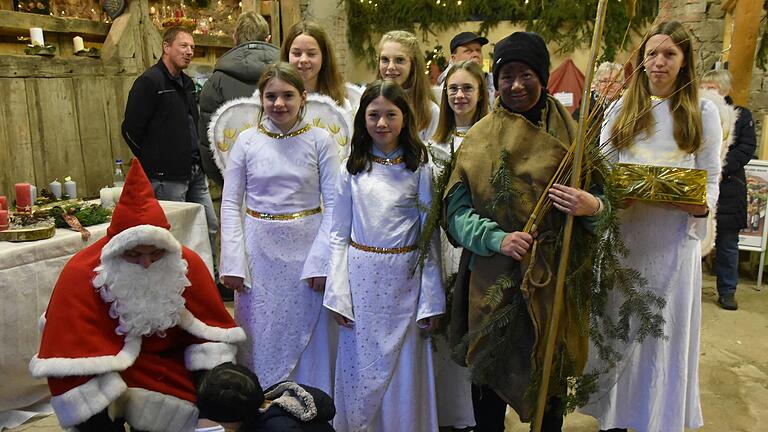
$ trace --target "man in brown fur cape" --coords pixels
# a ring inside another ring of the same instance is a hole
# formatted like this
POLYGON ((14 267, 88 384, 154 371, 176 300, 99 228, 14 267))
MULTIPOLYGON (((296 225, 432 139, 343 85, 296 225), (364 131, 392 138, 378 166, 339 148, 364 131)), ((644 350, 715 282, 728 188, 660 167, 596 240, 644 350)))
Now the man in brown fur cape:
MULTIPOLYGON (((541 372, 549 313, 552 307, 561 233, 566 213, 576 216, 595 216, 603 210, 602 200, 582 190, 556 185, 547 192, 547 186, 575 136, 576 126, 569 114, 546 90, 550 63, 546 44, 537 33, 517 32, 496 43, 494 52, 493 77, 500 96, 494 111, 471 127, 460 149, 444 195, 444 218, 450 241, 465 248, 453 295, 449 339, 457 362, 468 365, 472 373, 476 432, 503 431, 506 404, 516 410, 523 421, 530 421, 541 372), (542 193, 549 193, 555 206, 532 234, 521 231, 542 193)), ((565 402, 565 379, 581 374, 587 358, 586 305, 578 310, 573 296, 566 295, 567 300, 558 335, 555 363, 542 431, 561 431, 565 402)), ((575 224, 576 231, 585 232, 584 227, 575 224)))

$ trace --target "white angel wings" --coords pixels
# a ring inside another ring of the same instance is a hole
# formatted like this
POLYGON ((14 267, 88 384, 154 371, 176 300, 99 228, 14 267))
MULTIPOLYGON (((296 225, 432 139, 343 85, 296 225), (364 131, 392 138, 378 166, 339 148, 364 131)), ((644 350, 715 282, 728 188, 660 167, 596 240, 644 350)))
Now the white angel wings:
MULTIPOLYGON (((258 90, 253 96, 231 100, 222 105, 212 116, 208 128, 208 135, 214 160, 219 169, 223 173, 226 167, 229 153, 240 133, 249 128, 257 126, 256 122, 261 108, 260 96, 258 90)), ((324 128, 332 135, 339 146, 339 157, 341 161, 348 156, 352 133, 352 121, 348 114, 329 97, 317 94, 308 94, 307 105, 304 119, 314 126, 324 128)))

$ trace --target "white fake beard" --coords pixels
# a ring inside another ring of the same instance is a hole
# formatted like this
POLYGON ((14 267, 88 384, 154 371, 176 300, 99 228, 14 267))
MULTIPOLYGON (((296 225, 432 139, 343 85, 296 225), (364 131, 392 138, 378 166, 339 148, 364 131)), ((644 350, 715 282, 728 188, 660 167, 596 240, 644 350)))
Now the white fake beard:
POLYGON ((111 304, 109 316, 120 321, 116 330, 116 334, 134 336, 148 336, 154 334, 164 337, 164 330, 176 326, 180 319, 180 312, 184 308, 185 300, 181 294, 190 283, 186 276, 188 263, 178 255, 166 253, 166 255, 146 269, 140 265, 127 262, 120 256, 108 260, 95 269, 97 275, 92 283, 104 301, 111 304))

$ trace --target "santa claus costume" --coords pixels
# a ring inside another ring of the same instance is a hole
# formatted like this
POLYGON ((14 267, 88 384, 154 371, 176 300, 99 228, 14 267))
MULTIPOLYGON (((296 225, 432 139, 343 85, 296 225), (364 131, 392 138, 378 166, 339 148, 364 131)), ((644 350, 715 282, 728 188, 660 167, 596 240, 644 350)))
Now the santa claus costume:
POLYGON ((46 312, 40 351, 29 363, 33 377, 47 377, 52 395, 51 403, 63 428, 71 428, 111 408, 110 412, 125 419, 135 430, 165 432, 194 430, 198 416, 192 372, 210 369, 236 357, 236 344, 246 339, 243 330, 237 326, 220 300, 216 286, 205 264, 197 254, 179 244, 170 233, 168 222, 138 161, 134 160, 106 236, 75 255, 65 266, 55 287, 46 312), (127 262, 123 257, 124 252, 137 246, 153 246, 164 251, 162 257, 147 268, 127 262))

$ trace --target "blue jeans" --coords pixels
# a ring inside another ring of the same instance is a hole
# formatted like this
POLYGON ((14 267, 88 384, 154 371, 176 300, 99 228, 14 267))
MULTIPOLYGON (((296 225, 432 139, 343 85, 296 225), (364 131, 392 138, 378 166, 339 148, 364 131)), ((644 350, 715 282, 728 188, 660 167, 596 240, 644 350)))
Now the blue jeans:
MULTIPOLYGON (((149 179, 157 200, 162 200, 182 202, 192 202, 201 204, 204 208, 208 227, 208 231, 212 254, 216 251, 215 245, 218 228, 218 221, 209 191, 208 186, 207 179, 200 165, 193 165, 190 181, 149 179)), ((216 267, 217 261, 214 255, 214 262, 216 267)))
POLYGON ((721 230, 718 228, 716 235, 715 249, 716 253, 715 260, 715 271, 717 279, 717 289, 719 295, 730 294, 735 294, 739 276, 739 252, 738 248, 739 234, 739 230, 721 230))

